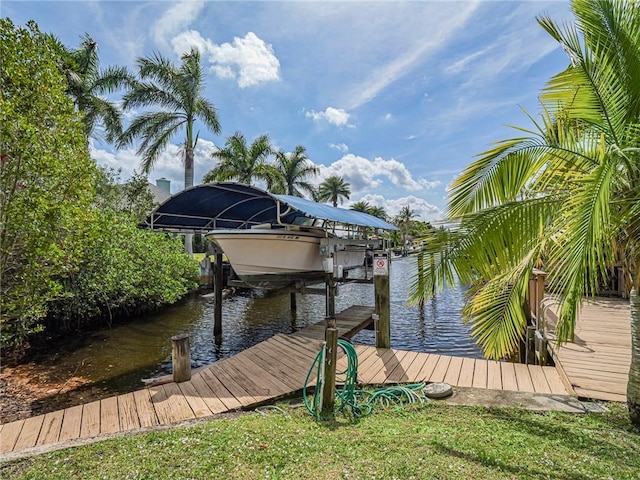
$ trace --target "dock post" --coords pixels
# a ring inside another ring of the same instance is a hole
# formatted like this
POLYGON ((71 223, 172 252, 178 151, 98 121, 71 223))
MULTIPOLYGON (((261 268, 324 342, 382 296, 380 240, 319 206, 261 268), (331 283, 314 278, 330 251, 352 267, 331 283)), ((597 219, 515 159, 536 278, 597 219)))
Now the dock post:
POLYGON ((177 383, 190 380, 191 376, 190 344, 188 334, 180 334, 172 337, 172 359, 173 381, 177 383))
POLYGON ((297 301, 296 292, 295 290, 291 292, 290 293, 290 301, 291 311, 294 312, 297 310, 297 301))
POLYGON ((376 336, 376 346, 379 348, 390 348, 390 294, 389 271, 389 259, 387 253, 375 253, 374 258, 373 273, 375 296, 375 308, 378 318, 376 336))
POLYGON ((222 253, 218 252, 215 254, 214 277, 214 290, 215 294, 214 313, 214 336, 218 336, 222 334, 222 302, 223 280, 223 257, 222 253))
POLYGON ((326 287, 326 318, 335 317, 335 279, 333 273, 326 273, 325 277, 326 287))
MULTIPOLYGON (((336 367, 337 357, 337 349, 338 331, 335 327, 335 318, 332 327, 327 328, 325 332, 326 350, 324 361, 324 380, 322 394, 322 418, 332 418, 334 414, 335 400, 336 367)), ((331 319, 327 319, 327 324, 332 325, 331 319)))

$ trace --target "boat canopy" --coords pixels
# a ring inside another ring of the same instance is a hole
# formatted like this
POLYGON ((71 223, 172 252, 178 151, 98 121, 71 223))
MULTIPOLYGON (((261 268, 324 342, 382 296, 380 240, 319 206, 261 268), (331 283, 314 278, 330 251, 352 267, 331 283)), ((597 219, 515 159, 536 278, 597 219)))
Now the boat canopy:
POLYGON ((159 205, 146 219, 141 226, 155 230, 186 233, 202 233, 218 229, 245 229, 264 224, 316 225, 320 222, 332 222, 347 226, 368 227, 385 230, 397 230, 397 227, 369 214, 335 207, 288 195, 276 195, 253 186, 232 182, 221 182, 195 186, 174 195, 159 205))

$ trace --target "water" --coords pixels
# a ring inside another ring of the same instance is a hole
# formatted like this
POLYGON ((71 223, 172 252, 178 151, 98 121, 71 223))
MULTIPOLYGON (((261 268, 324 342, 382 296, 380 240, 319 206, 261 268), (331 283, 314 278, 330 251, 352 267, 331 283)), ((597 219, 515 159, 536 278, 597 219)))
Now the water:
MULTIPOLYGON (((142 386, 142 379, 171 373, 171 336, 186 333, 190 334, 192 366, 198 367, 232 355, 269 338, 278 333, 291 333, 323 319, 325 314, 325 300, 323 295, 298 295, 297 312, 290 312, 290 294, 247 290, 223 300, 223 334, 215 340, 213 336, 214 299, 195 295, 178 305, 166 308, 158 313, 140 318, 130 323, 83 335, 82 343, 48 361, 60 372, 60 378, 68 375, 82 377, 105 392, 115 393, 133 390, 142 386)), ((482 358, 481 350, 470 336, 468 326, 461 322, 460 313, 463 303, 464 292, 462 288, 444 291, 426 303, 422 311, 417 307, 407 307, 407 288, 415 268, 415 257, 393 259, 390 272, 391 324, 391 348, 482 358)), ((373 285, 365 284, 340 285, 336 303, 336 313, 352 305, 374 305, 373 285)), ((355 344, 375 345, 374 332, 364 330, 352 339, 355 344)))

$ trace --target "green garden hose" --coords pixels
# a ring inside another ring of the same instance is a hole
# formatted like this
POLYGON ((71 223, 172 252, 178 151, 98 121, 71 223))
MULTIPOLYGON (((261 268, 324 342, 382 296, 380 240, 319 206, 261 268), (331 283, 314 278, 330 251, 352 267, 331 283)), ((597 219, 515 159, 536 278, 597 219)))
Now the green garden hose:
MULTIPOLYGON (((339 338, 338 345, 346 355, 347 363, 345 370, 336 372, 336 383, 343 383, 342 389, 336 389, 336 409, 342 413, 351 414, 355 419, 371 414, 376 403, 386 406, 395 404, 400 405, 408 403, 422 403, 428 400, 423 391, 425 382, 401 386, 386 387, 372 392, 357 389, 358 360, 354 345, 339 338)), ((324 381, 324 359, 326 352, 326 342, 318 353, 306 377, 303 389, 303 397, 306 408, 316 419, 321 419, 321 400, 324 381), (317 371, 317 382, 311 405, 308 399, 307 390, 308 382, 315 368, 317 371)))

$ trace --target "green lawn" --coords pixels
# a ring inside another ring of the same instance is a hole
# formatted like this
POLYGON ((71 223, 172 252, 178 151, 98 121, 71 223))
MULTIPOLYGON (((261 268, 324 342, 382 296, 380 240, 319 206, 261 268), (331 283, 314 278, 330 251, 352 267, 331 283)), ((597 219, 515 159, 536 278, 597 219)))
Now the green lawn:
POLYGON ((303 409, 286 409, 287 416, 277 413, 243 415, 235 419, 216 420, 187 427, 117 438, 3 464, 0 468, 1 478, 60 479, 323 479, 571 479, 640 479, 640 435, 632 431, 624 405, 612 404, 608 413, 594 414, 536 413, 516 408, 489 409, 474 407, 458 407, 430 403, 423 406, 381 410, 355 423, 342 418, 335 422, 318 423, 303 409))

